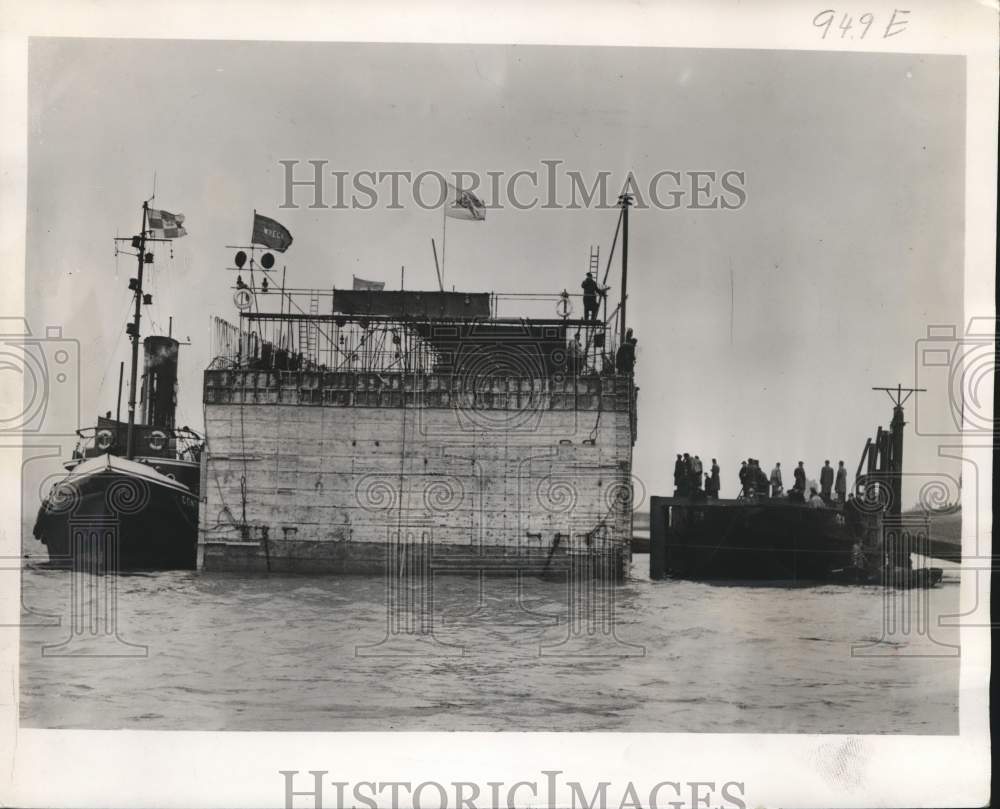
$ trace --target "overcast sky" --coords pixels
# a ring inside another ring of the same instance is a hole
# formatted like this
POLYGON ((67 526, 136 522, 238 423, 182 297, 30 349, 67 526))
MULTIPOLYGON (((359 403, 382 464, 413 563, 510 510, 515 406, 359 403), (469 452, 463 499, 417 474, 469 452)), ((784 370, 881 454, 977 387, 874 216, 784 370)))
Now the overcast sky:
MULTIPOLYGON (((745 171, 746 204, 738 210, 635 210, 631 216, 629 322, 638 337, 639 432, 634 469, 651 495, 671 492, 673 453, 687 451, 722 462, 723 494, 733 495, 739 459, 751 456, 789 468, 801 459, 815 478, 824 459, 844 459, 852 473, 867 436, 891 418, 890 402, 871 386, 930 381, 915 372, 915 343, 932 324, 962 324, 965 67, 962 57, 761 51, 479 46, 371 45, 35 39, 29 54, 28 315, 35 331, 56 323, 81 342, 83 422, 115 406, 118 362, 129 357, 124 331, 134 259, 113 256, 112 236, 133 234, 156 171, 156 206, 185 214, 189 236, 175 243, 173 261, 160 249, 148 288, 156 298, 144 334, 174 318, 174 334, 193 343, 183 348, 179 422, 201 428, 201 372, 210 359, 208 325, 211 314, 233 318, 229 245, 247 242, 253 208, 286 224, 296 240, 284 257, 291 286, 350 286, 352 273, 398 286, 400 264, 407 267, 407 288, 436 286, 429 239, 440 238, 441 216, 404 200, 403 210, 283 210, 282 159, 324 159, 337 171, 518 171, 555 158, 589 178, 608 170, 618 185, 630 169, 642 180, 662 171, 745 171)), ((447 283, 465 291, 577 291, 593 243, 607 255, 617 216, 614 210, 514 210, 491 210, 485 223, 452 222, 448 229, 447 283)), ((937 456, 937 439, 918 439, 910 427, 906 471, 958 473, 937 456)), ((945 393, 939 384, 926 395, 926 407, 945 417, 945 393)))

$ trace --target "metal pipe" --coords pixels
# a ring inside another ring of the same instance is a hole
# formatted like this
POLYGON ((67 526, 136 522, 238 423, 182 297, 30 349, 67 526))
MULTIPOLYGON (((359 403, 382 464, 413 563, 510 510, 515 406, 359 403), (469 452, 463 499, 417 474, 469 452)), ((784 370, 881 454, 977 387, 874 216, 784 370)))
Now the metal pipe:
POLYGON ((120 424, 121 420, 120 415, 123 384, 124 368, 124 361, 120 362, 116 413, 115 442, 117 446, 120 441, 120 424))
POLYGON ((630 194, 623 194, 620 199, 622 207, 622 264, 621 295, 619 327, 620 333, 619 346, 624 345, 626 332, 627 273, 628 269, 628 246, 629 242, 628 223, 628 211, 632 198, 630 194))

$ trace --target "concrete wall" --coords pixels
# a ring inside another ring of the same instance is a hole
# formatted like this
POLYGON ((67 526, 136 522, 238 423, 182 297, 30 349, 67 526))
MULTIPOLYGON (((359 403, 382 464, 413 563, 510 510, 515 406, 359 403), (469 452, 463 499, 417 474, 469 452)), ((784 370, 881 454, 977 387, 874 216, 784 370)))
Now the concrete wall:
POLYGON ((465 391, 448 377, 404 379, 399 375, 340 374, 206 371, 206 445, 200 541, 202 565, 209 568, 255 567, 266 554, 293 570, 288 554, 301 556, 305 568, 327 569, 332 558, 346 569, 384 558, 375 546, 391 544, 395 536, 416 534, 421 542, 432 544, 438 556, 547 559, 555 542, 558 554, 627 549, 631 514, 631 379, 598 377, 575 380, 513 380, 465 391), (244 480, 247 530, 243 532, 244 480))

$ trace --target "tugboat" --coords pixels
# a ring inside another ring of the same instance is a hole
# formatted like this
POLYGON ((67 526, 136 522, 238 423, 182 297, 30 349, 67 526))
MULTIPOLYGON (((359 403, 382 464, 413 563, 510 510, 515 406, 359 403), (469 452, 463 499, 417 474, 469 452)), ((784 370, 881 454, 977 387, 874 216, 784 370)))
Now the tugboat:
POLYGON ((127 422, 120 420, 121 376, 119 381, 118 414, 98 417, 96 427, 79 430, 80 443, 64 466, 69 473, 53 485, 40 507, 32 534, 47 547, 50 565, 80 564, 104 572, 139 570, 193 569, 196 563, 200 459, 204 439, 188 427, 175 425, 179 342, 171 336, 147 336, 143 342, 144 365, 141 386, 142 421, 136 424, 136 395, 142 306, 153 301, 143 290, 144 268, 153 263, 154 254, 146 249, 153 243, 167 243, 185 234, 182 216, 151 209, 143 202, 141 230, 137 236, 115 242, 127 241, 136 251, 139 273, 128 282, 135 301, 133 317, 126 329, 132 344, 127 422))

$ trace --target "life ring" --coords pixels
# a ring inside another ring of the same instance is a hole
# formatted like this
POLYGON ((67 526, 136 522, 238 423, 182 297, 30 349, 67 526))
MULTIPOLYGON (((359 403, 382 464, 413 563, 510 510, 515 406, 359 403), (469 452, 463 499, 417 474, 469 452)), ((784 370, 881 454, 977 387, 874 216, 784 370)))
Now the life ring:
POLYGON ((96 445, 99 449, 106 450, 112 446, 114 442, 114 436, 111 430, 105 429, 101 429, 96 433, 95 440, 96 445))
POLYGON ((251 293, 245 289, 239 289, 234 295, 234 303, 237 308, 242 311, 251 308, 252 298, 251 293))
POLYGON ((163 449, 166 443, 167 437, 163 431, 159 430, 154 430, 150 435, 148 443, 151 449, 159 451, 163 449))

